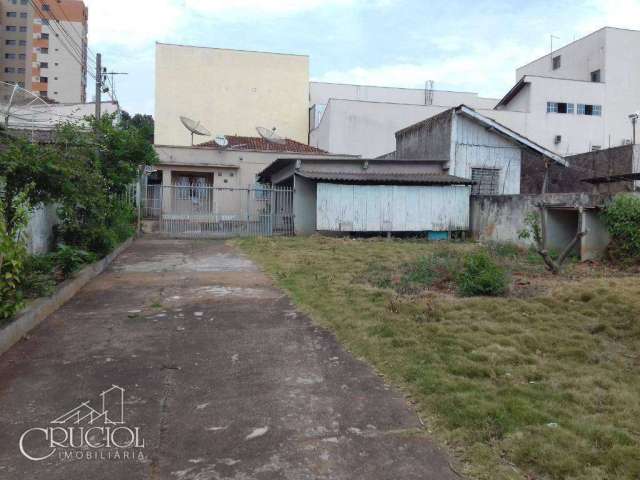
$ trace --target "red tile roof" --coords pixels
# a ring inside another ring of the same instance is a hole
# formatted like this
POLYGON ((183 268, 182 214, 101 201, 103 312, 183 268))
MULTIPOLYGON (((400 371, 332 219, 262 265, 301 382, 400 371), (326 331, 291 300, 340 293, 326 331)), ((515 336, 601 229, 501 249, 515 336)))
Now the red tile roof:
POLYGON ((305 153, 328 153, 325 151, 287 138, 283 144, 273 143, 267 141, 260 137, 233 136, 227 135, 226 137, 229 142, 229 146, 222 148, 213 141, 209 141, 198 145, 196 147, 211 148, 222 150, 250 150, 265 151, 282 152, 305 153))

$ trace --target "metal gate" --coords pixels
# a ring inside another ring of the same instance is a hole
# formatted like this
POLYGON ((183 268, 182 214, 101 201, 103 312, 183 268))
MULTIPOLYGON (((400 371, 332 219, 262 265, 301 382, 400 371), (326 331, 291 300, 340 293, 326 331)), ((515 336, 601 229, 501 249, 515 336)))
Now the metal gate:
POLYGON ((279 188, 258 185, 245 188, 230 188, 205 185, 172 186, 148 185, 143 201, 144 218, 158 220, 160 234, 176 238, 214 238, 219 237, 293 235, 293 190, 289 188, 279 188))

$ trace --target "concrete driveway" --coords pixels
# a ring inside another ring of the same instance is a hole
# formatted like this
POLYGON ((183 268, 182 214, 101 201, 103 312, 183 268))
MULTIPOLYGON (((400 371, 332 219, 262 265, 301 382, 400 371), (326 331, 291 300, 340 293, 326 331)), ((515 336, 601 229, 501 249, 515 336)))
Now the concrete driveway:
POLYGON ((176 241, 146 239, 137 241, 105 272, 23 341, 0 358, 0 479, 104 480, 170 479, 181 480, 256 479, 458 479, 449 467, 447 457, 423 437, 406 433, 421 426, 401 395, 386 385, 367 365, 353 358, 331 335, 297 312, 288 299, 254 264, 221 242, 176 241))

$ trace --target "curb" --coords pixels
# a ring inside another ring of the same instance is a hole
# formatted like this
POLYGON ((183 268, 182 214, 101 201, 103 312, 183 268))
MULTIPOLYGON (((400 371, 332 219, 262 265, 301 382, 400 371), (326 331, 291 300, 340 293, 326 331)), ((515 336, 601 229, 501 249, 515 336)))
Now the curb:
POLYGON ((50 315, 60 308, 90 281, 100 274, 125 250, 133 243, 133 237, 124 242, 110 254, 101 260, 90 265, 79 271, 73 278, 61 283, 55 293, 49 297, 37 299, 25 309, 10 323, 0 328, 0 356, 7 351, 50 315))

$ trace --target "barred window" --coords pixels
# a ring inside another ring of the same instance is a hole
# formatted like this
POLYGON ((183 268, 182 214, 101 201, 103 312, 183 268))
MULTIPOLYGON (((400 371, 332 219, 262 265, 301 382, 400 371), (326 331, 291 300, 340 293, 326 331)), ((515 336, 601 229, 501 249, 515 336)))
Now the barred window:
POLYGON ((472 188, 472 195, 495 195, 499 194, 499 185, 500 169, 490 168, 472 168, 472 181, 475 182, 472 188))

